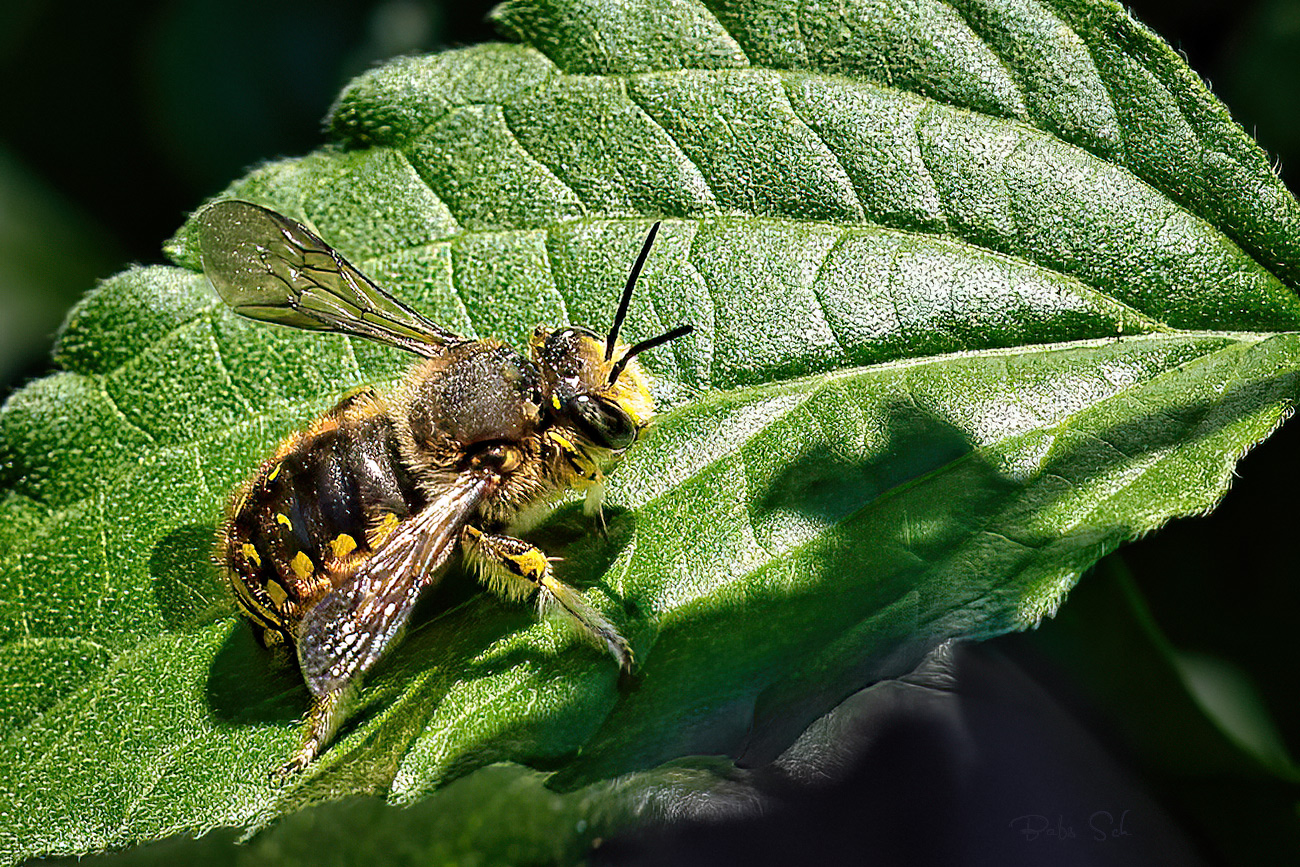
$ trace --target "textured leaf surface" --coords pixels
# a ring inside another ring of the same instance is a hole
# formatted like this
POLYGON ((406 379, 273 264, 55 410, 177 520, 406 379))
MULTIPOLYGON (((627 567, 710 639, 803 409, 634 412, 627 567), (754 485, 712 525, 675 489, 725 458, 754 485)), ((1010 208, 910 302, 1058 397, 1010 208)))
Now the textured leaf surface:
POLYGON ((353 81, 332 112, 333 144, 305 158, 267 165, 229 190, 302 219, 385 286, 452 330, 522 344, 537 322, 602 326, 650 220, 666 220, 626 328, 637 339, 689 320, 697 333, 647 357, 666 415, 612 479, 607 539, 568 507, 535 537, 629 636, 641 665, 635 682, 619 684, 613 666, 562 629, 449 580, 363 691, 354 721, 311 772, 284 789, 267 788, 265 772, 291 753, 307 694, 292 667, 277 668, 234 615, 209 554, 225 496, 275 443, 356 385, 393 380, 407 360, 384 348, 239 321, 208 290, 188 228, 168 246, 175 266, 133 269, 99 286, 70 318, 56 354, 64 371, 16 393, 0 415, 0 655, 0 837, 6 856, 83 852, 223 825, 258 826, 310 802, 374 791, 406 803, 495 761, 555 771, 551 785, 574 788, 692 754, 728 754, 759 763, 783 750, 806 724, 863 684, 904 671, 937 640, 1025 629, 1053 610, 1082 570, 1120 543, 1219 500, 1237 459, 1292 411, 1299 389, 1298 208, 1252 143, 1171 50, 1109 3, 1083 2, 646 3, 509 2, 497 14, 517 41, 398 61, 353 81))

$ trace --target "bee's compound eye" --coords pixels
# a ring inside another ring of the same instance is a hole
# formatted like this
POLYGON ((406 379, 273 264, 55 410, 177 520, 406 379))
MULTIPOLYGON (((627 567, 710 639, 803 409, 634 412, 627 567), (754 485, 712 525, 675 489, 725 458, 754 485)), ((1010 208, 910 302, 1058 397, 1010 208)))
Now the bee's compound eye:
POLYGON ((598 446, 614 450, 624 449, 630 446, 636 440, 637 431, 629 415, 614 404, 585 394, 581 394, 573 397, 569 402, 570 413, 580 429, 598 446))
POLYGON ((522 455, 518 448, 511 445, 498 443, 491 445, 474 455, 472 462, 475 468, 491 468, 503 473, 508 473, 517 469, 522 462, 522 455))

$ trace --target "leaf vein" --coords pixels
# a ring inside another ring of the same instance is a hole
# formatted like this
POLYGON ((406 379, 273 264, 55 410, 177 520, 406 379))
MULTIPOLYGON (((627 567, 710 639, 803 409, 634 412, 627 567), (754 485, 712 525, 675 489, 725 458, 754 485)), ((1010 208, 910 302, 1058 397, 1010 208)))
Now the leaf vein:
POLYGON ((457 262, 457 255, 454 246, 449 253, 450 287, 459 304, 464 312, 466 320, 470 327, 470 333, 465 337, 478 338, 484 337, 481 329, 475 321, 474 316, 464 294, 458 278, 459 268, 457 262))
POLYGON ((114 839, 125 839, 128 835, 132 819, 137 810, 143 805, 147 797, 160 786, 165 778, 164 770, 174 766, 177 757, 192 745, 210 733, 201 731, 192 733, 181 741, 160 752, 158 759, 152 764, 145 776, 149 781, 145 787, 132 797, 124 812, 123 818, 114 839))
MULTIPOLYGON (((1112 117, 1120 118, 1114 98, 1110 76, 1103 72, 1104 66, 1099 60, 1092 44, 1078 29, 1069 25, 1058 16, 1058 20, 1062 20, 1063 25, 1069 27, 1070 31, 1076 35, 1088 54, 1089 60, 1097 74, 1097 79, 1103 83, 1103 91, 1110 106, 1112 117)), ((1117 141, 1120 151, 1118 155, 1118 161, 1133 172, 1133 157, 1126 125, 1121 122, 1117 122, 1116 126, 1120 133, 1117 141)), ((1054 5, 1049 2, 1044 5, 1054 5)))
POLYGON ((729 30, 721 20, 714 9, 704 0, 692 0, 694 5, 704 10, 717 25, 718 29, 729 37, 739 52, 747 65, 751 67, 755 66, 746 49, 738 37, 729 30))
POLYGON ((786 76, 780 77, 783 98, 791 114, 801 126, 809 132, 833 161, 841 176, 839 182, 851 196, 851 202, 857 221, 866 222, 866 213, 858 189, 840 156, 830 145, 818 130, 798 112, 791 99, 789 90, 790 82, 786 76))
POLYGON ((98 499, 98 538, 100 546, 99 553, 102 561, 103 577, 102 587, 96 599, 96 608, 102 610, 105 602, 109 597, 112 575, 109 563, 106 504, 107 494, 105 488, 100 488, 98 499))
POLYGON ((216 328, 216 322, 214 317, 209 319, 209 336, 214 352, 214 358, 219 370, 226 380, 232 391, 244 406, 245 410, 250 413, 254 411, 253 405, 244 393, 242 389, 231 373, 224 358, 224 354, 216 328))
POLYGON ((710 324, 711 330, 709 343, 710 348, 707 366, 709 383, 718 382, 716 366, 716 348, 720 309, 718 298, 694 262, 697 257, 697 243, 699 235, 698 225, 696 231, 692 233, 687 252, 686 264, 697 278, 711 305, 713 313, 710 324))
POLYGON ((831 258, 847 241, 849 233, 843 230, 836 239, 827 249, 823 255, 812 278, 811 285, 814 300, 829 332, 847 361, 851 361, 853 357, 848 345, 835 327, 831 318, 827 313, 825 302, 820 288, 825 269, 831 258))
MULTIPOLYGON (((761 424, 747 430, 745 441, 751 441, 802 407, 835 382, 861 375, 866 370, 907 370, 938 364, 947 359, 977 356, 1005 359, 1025 354, 1026 347, 1013 347, 1004 349, 949 353, 942 356, 897 360, 814 375, 800 381, 811 383, 796 401, 784 406, 761 424)), ((1210 363, 1214 356, 1226 351, 1248 349, 1261 342, 1257 335, 1245 334, 1236 337, 1235 342, 1204 352, 1195 359, 1164 370, 1152 377, 1128 383, 1082 409, 1068 414, 1055 423, 1040 425, 1031 429, 1048 434, 1055 438, 1069 429, 1079 414, 1130 394, 1135 390, 1155 385, 1166 377, 1186 369, 1189 365, 1210 363)), ((1114 337, 1090 341, 1074 341, 1061 344, 1050 344, 1040 348, 1043 352, 1068 351, 1082 344, 1098 346, 1115 343, 1114 337)), ((952 461, 938 472, 988 450, 992 446, 1009 438, 1005 437, 980 445, 952 461)), ((681 481, 670 485, 646 500, 637 503, 637 508, 642 509, 663 499, 680 487, 681 481)), ((731 456, 731 452, 719 456, 693 469, 692 478, 731 456)), ((877 500, 909 486, 918 480, 912 479, 902 485, 882 491, 877 500)), ((1153 340, 1186 335, 1169 333, 1139 339, 1153 340)), ((1020 436, 1029 431, 1020 431, 1008 436, 1020 436)), ((1124 454, 1109 443, 1104 443, 1120 454, 1124 454)), ((914 401, 914 396, 909 390, 907 397, 914 401)), ((786 384, 798 386, 800 380, 786 384)), ((742 392, 755 388, 748 387, 738 390, 742 392)))
POLYGON ((671 131, 656 119, 653 115, 637 98, 626 85, 631 76, 622 78, 623 90, 629 100, 642 114, 651 123, 662 132, 669 142, 685 162, 696 174, 700 179, 709 197, 709 206, 716 209, 718 200, 716 192, 712 183, 699 166, 687 153, 671 131))
POLYGON ((156 445, 157 441, 151 433, 131 420, 122 410, 105 385, 105 379, 103 375, 92 376, 99 387, 99 391, 103 396, 112 411, 130 428, 136 431, 146 438, 149 442, 156 445))
POLYGON ((348 358, 351 364, 355 378, 359 381, 363 379, 364 375, 360 367, 355 351, 353 343, 354 338, 350 336, 346 336, 342 341, 348 358))
POLYGON ((935 202, 939 204, 944 233, 955 238, 959 237, 953 228, 948 203, 940 190, 931 167, 925 138, 922 127, 930 118, 931 114, 935 111, 933 103, 928 101, 915 115, 912 124, 912 130, 916 141, 918 164, 935 202))
POLYGON ((560 285, 550 252, 550 246, 552 238, 549 230, 543 230, 543 237, 541 248, 544 265, 551 286, 555 289, 555 293, 560 303, 561 313, 565 323, 574 324, 569 308, 568 302, 560 285))
MULTIPOLYGON (((431 186, 410 160, 408 154, 400 147, 394 146, 390 148, 400 160, 410 171, 413 176, 418 179, 424 188, 447 213, 453 223, 451 233, 445 233, 440 237, 445 238, 463 231, 462 225, 452 212, 450 204, 441 197, 431 186)), ((416 245, 417 246, 432 246, 432 244, 416 245)), ((447 112, 445 112, 440 117, 445 116, 447 112)))
MULTIPOLYGON (((769 562, 776 558, 776 553, 763 540, 759 532, 753 509, 755 499, 751 483, 748 462, 743 448, 737 448, 734 453, 738 463, 741 486, 741 503, 740 507, 743 511, 752 541, 766 556, 769 562)), ((808 401, 803 401, 798 406, 802 408, 808 401)))
POLYGON ((506 111, 506 106, 501 104, 494 104, 502 121, 503 126, 513 142, 518 146, 523 154, 530 159, 547 176, 556 182, 580 208, 582 217, 588 216, 588 204, 571 185, 558 175, 556 171, 520 138, 506 111))
POLYGON ((1024 109, 1026 116, 1029 116, 1029 103, 1023 82, 1020 77, 998 50, 996 46, 989 40, 976 28, 971 19, 953 0, 940 0, 943 6, 949 9, 964 25, 971 34, 976 42, 984 46, 997 61, 1002 68, 1006 78, 1015 88, 1017 98, 1024 109))
POLYGON ((82 636, 50 636, 28 635, 22 639, 0 642, 0 654, 13 650, 20 650, 30 647, 37 647, 47 645, 87 646, 95 650, 101 651, 110 656, 114 656, 115 652, 107 646, 82 636))

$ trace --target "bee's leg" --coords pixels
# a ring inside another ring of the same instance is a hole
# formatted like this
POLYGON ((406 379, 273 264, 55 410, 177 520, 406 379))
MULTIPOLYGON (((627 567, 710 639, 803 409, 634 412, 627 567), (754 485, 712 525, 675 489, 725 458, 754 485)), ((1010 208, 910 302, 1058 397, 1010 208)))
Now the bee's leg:
POLYGON ((285 778, 300 772, 309 766, 333 737, 343 719, 348 689, 346 684, 320 696, 316 696, 306 717, 302 743, 298 750, 288 762, 272 774, 276 777, 285 778))
POLYGON ((584 512, 587 516, 596 515, 601 534, 605 536, 607 529, 602 509, 605 492, 605 477, 599 465, 567 438, 552 428, 546 434, 548 440, 565 458, 574 476, 570 483, 572 488, 585 489, 584 512))
POLYGON ((532 544, 511 536, 486 534, 471 526, 466 526, 463 535, 467 556, 491 591, 509 599, 523 600, 536 591, 540 610, 558 612, 577 625, 583 635, 609 651, 623 670, 631 671, 633 663, 632 652, 627 642, 610 622, 587 602, 578 591, 555 578, 552 573, 549 560, 542 551, 532 544))
POLYGON ((584 501, 584 514, 588 516, 595 516, 602 536, 607 535, 607 527, 602 506, 606 489, 605 480, 603 474, 597 481, 587 488, 584 501))

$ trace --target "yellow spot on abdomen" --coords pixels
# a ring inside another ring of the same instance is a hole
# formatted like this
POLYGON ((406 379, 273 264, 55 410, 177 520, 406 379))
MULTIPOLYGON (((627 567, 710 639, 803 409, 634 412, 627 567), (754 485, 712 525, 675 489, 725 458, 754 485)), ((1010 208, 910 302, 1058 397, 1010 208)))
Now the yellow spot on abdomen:
MULTIPOLYGON (((287 592, 279 583, 273 580, 268 580, 265 585, 265 590, 277 607, 282 607, 288 598, 287 592)), ((300 553, 299 556, 305 556, 300 553)))
POLYGON ((333 555, 337 559, 342 559, 352 552, 357 548, 356 540, 348 534, 339 534, 330 544, 333 555))
POLYGON ((293 525, 289 517, 282 513, 276 513, 276 522, 292 530, 293 529, 293 525))
POLYGON ((259 554, 255 547, 252 543, 244 543, 240 549, 248 561, 252 563, 254 567, 260 569, 262 564, 259 554))
POLYGON ((311 575, 315 569, 314 563, 306 553, 300 551, 295 555, 290 564, 293 573, 300 579, 305 579, 311 575))

